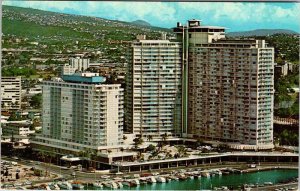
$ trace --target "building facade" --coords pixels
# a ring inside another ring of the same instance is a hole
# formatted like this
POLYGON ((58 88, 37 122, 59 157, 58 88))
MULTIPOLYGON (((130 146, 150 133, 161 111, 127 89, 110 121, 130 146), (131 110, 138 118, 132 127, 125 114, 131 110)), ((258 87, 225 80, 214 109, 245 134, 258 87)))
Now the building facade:
POLYGON ((128 66, 126 81, 127 92, 126 99, 126 112, 125 116, 127 131, 131 132, 139 136, 145 137, 152 136, 153 139, 160 138, 162 134, 166 134, 170 136, 179 136, 181 133, 181 83, 182 69, 181 44, 177 42, 171 42, 168 40, 144 40, 145 38, 132 42, 131 53, 131 61, 128 66))
POLYGON ((88 68, 90 67, 90 59, 88 58, 83 58, 78 57, 74 58, 70 58, 68 64, 64 64, 61 68, 61 75, 71 75, 77 72, 83 72, 88 68))
POLYGON ((7 124, 3 124, 2 126, 2 130, 3 136, 13 136, 17 135, 22 136, 27 136, 36 132, 34 130, 30 130, 30 126, 28 123, 28 125, 17 123, 9 123, 7 124))
POLYGON ((2 110, 17 110, 21 109, 21 77, 2 77, 1 80, 1 106, 2 110))
POLYGON ((183 42, 183 55, 184 59, 183 72, 184 83, 183 92, 183 117, 187 118, 183 122, 183 135, 192 138, 199 138, 203 140, 215 141, 257 146, 256 148, 273 148, 273 108, 274 78, 274 49, 267 46, 263 40, 231 40, 225 39, 225 28, 212 26, 202 26, 200 20, 190 20, 187 26, 183 26, 179 23, 174 30, 179 40, 183 42))
POLYGON ((37 136, 32 142, 35 148, 50 147, 57 152, 64 153, 68 151, 78 152, 87 149, 98 150, 121 145, 123 141, 123 90, 120 84, 102 84, 106 79, 93 73, 81 73, 73 75, 65 75, 52 81, 45 81, 43 84, 43 96, 42 123, 43 127, 41 136, 37 136))

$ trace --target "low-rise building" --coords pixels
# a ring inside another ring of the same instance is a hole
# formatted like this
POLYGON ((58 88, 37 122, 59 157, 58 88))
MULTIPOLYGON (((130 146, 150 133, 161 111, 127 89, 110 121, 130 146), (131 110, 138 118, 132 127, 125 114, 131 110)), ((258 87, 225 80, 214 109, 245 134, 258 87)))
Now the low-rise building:
POLYGON ((32 130, 30 130, 30 125, 28 124, 12 123, 8 123, 4 125, 2 125, 2 132, 4 136, 14 135, 27 136, 30 134, 32 134, 36 132, 32 130))

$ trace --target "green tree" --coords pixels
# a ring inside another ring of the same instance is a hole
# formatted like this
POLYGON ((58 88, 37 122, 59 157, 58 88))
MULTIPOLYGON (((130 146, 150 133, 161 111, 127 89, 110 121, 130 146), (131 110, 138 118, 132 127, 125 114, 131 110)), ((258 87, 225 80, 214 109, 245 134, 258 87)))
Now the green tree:
POLYGON ((153 138, 153 136, 152 135, 148 135, 147 138, 148 141, 150 142, 153 138))
POLYGON ((153 151, 157 148, 152 144, 151 144, 145 149, 148 151, 153 151))
POLYGON ((137 137, 134 139, 133 140, 135 147, 135 148, 139 148, 137 147, 143 143, 143 139, 141 137, 137 137))
POLYGON ((42 104, 42 94, 37 94, 33 96, 30 101, 30 105, 35 108, 40 108, 42 104))
POLYGON ((9 118, 8 117, 8 121, 14 121, 18 120, 18 115, 17 117, 16 112, 12 112, 9 118))

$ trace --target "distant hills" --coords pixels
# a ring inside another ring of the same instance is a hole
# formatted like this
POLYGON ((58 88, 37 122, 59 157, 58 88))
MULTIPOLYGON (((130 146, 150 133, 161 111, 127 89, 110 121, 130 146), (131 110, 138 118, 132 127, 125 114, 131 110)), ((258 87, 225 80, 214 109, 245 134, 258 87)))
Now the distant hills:
POLYGON ((144 26, 151 26, 151 24, 146 21, 142 20, 138 20, 131 22, 132 24, 144 26))
POLYGON ((231 37, 244 36, 265 36, 277 34, 290 34, 295 35, 300 34, 296 32, 291 30, 283 29, 258 29, 256 30, 246 31, 234 32, 230 32, 226 34, 231 37))
MULTIPOLYGON (((136 20, 132 22, 127 22, 94 17, 75 15, 52 12, 29 8, 24 8, 4 5, 2 8, 2 17, 3 33, 22 37, 33 38, 36 40, 44 39, 48 41, 55 40, 61 41, 70 40, 97 40, 102 41, 105 43, 112 40, 127 41, 133 40, 137 34, 146 34, 151 40, 160 37, 160 32, 166 32, 172 35, 172 31, 171 29, 156 27, 143 20, 136 20)), ((279 33, 286 34, 300 34, 294 31, 282 29, 258 29, 258 30, 235 32, 230 32, 226 35, 230 37, 245 36, 266 36, 279 33)))
POLYGON ((171 30, 169 29, 152 26, 147 22, 142 20, 138 20, 133 22, 126 22, 122 21, 105 19, 104 18, 67 14, 40 10, 36 9, 10 6, 3 5, 2 8, 2 23, 4 35, 14 35, 20 37, 25 37, 39 41, 43 40, 48 41, 72 41, 76 40, 85 41, 91 41, 98 40, 104 43, 111 43, 108 41, 129 41, 135 39, 137 34, 144 34, 151 38, 157 39, 160 35, 160 32, 171 32, 171 30))

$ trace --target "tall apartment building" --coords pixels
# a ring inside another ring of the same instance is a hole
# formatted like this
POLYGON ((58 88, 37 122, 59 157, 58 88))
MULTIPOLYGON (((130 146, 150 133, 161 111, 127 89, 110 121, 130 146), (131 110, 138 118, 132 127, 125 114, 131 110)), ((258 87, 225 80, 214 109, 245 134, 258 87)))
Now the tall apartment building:
POLYGON ((75 58, 70 58, 68 64, 64 64, 61 69, 61 74, 64 75, 71 75, 77 72, 83 72, 88 68, 90 67, 90 59, 88 58, 83 58, 77 57, 75 58))
POLYGON ((36 137, 32 142, 33 146, 35 150, 42 149, 48 150, 53 149, 58 153, 65 153, 78 152, 87 149, 98 150, 107 148, 120 146, 123 141, 123 90, 120 84, 103 84, 105 78, 93 73, 77 73, 73 75, 65 75, 61 78, 57 78, 56 80, 43 82, 42 132, 42 135, 36 137))
POLYGON ((151 135, 154 139, 161 138, 161 135, 166 133, 170 136, 179 135, 181 134, 181 82, 182 69, 181 44, 177 42, 171 42, 168 40, 145 40, 145 38, 140 39, 132 43, 131 52, 132 61, 128 65, 126 84, 127 88, 125 121, 126 119, 127 130, 143 137, 151 135))
POLYGON ((1 106, 2 110, 16 110, 21 109, 21 77, 2 77, 1 80, 1 106))
POLYGON ((225 28, 212 26, 202 26, 199 20, 189 20, 187 26, 182 26, 179 22, 174 30, 178 38, 183 44, 183 111, 183 136, 198 138, 205 140, 228 142, 247 145, 254 145, 255 148, 273 148, 273 98, 274 86, 273 82, 274 74, 274 49, 267 46, 263 40, 233 40, 225 39, 225 28))

